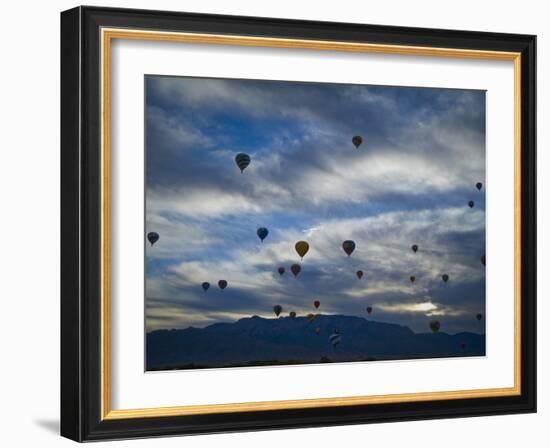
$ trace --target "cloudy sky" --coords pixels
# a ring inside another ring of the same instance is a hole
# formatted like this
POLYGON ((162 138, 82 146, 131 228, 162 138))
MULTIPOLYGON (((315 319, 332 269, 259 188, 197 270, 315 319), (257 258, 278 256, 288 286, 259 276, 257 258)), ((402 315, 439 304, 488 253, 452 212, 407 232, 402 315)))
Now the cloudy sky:
POLYGON ((485 311, 485 272, 479 257, 485 253, 485 185, 480 193, 474 185, 485 180, 485 91, 242 80, 146 76, 146 231, 158 232, 161 240, 146 249, 146 329, 199 327, 253 315, 273 317, 272 306, 282 304, 285 314, 293 310, 302 315, 313 311, 312 301, 320 299, 322 313, 365 316, 368 304, 375 308, 369 319, 403 324, 418 332, 429 331, 428 322, 435 318, 441 321, 441 331, 452 333, 463 331, 485 332, 474 316, 485 311), (290 264, 301 262, 293 247, 298 240, 307 240, 310 246, 297 279, 290 272, 290 264), (242 175, 234 162, 236 153, 248 153, 253 160, 242 175), (356 250, 349 259, 341 248, 343 240, 355 240, 356 250), (257 227, 269 228, 269 234, 262 244, 256 234, 257 227), (362 135, 363 143, 357 150, 351 142, 353 135, 362 135), (218 279, 227 279, 229 286, 222 292, 217 286, 218 279), (200 286, 205 280, 213 285, 206 294, 200 286), (451 279, 445 285, 440 276, 446 272, 451 279), (276 271, 281 264, 287 269, 282 277, 276 271), (366 273, 360 281, 354 273, 359 269, 366 273), (411 244, 419 244, 418 254, 411 251, 411 244))

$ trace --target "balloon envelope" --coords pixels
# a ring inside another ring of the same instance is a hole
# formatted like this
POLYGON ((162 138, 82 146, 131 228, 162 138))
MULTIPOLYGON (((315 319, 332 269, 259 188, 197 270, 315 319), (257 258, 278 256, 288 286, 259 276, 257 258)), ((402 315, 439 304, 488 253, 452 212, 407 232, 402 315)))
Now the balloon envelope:
POLYGON ((477 315, 476 313, 476 318, 479 322, 482 318, 482 314, 480 313, 479 313, 477 315))
POLYGON ((418 245, 414 244, 411 247, 412 250, 415 254, 418 250, 418 245))
POLYGON ((366 310, 368 314, 371 314, 373 310, 373 307, 371 306, 367 306, 366 310))
POLYGON ((295 318, 297 314, 296 313, 295 311, 291 311, 289 314, 289 317, 293 319, 295 318))
POLYGON ((283 275, 285 271, 285 268, 282 266, 281 265, 278 269, 278 273, 281 275, 283 275))
POLYGON ((319 300, 315 300, 313 303, 315 308, 318 309, 320 305, 320 301, 319 300))
POLYGON ((202 287, 205 292, 209 289, 210 285, 210 283, 208 282, 203 282, 201 286, 202 286, 202 287))
POLYGON ((263 243, 263 241, 267 236, 269 233, 268 229, 264 227, 261 227, 257 229, 257 235, 260 239, 263 243))
POLYGON ((295 249, 299 256, 303 259, 304 255, 305 256, 309 249, 309 244, 305 241, 298 241, 295 245, 295 249))
POLYGON ((281 313, 283 309, 281 305, 275 305, 273 308, 273 310, 276 316, 278 317, 281 313))
POLYGON ((339 333, 335 332, 329 336, 329 341, 332 345, 334 349, 335 347, 341 343, 341 336, 339 333))
POLYGON ((434 320, 430 322, 429 326, 433 333, 437 333, 439 331, 440 327, 440 322, 436 320, 434 320))
POLYGON ((486 264, 486 257, 487 256, 483 255, 480 257, 480 261, 483 265, 484 267, 486 264))
POLYGON ((410 279, 411 283, 414 283, 416 278, 415 276, 410 276, 410 279))
POLYGON ((358 270, 356 273, 356 277, 357 275, 358 279, 361 279, 362 278, 364 273, 363 272, 362 270, 358 270))
POLYGON ((223 290, 224 289, 227 287, 228 283, 226 280, 219 280, 218 283, 219 288, 223 290))
POLYGON ((476 183, 476 187, 478 190, 479 191, 480 191, 482 187, 482 183, 481 182, 477 182, 479 183, 476 183))
POLYGON ((291 270, 294 276, 297 277, 301 270, 301 268, 299 264, 294 264, 291 266, 291 270))
POLYGON ((468 204, 469 207, 472 208, 474 207, 474 201, 469 201, 468 204))
POLYGON ((316 315, 312 313, 310 313, 307 315, 307 319, 310 324, 313 320, 315 320, 316 315))
POLYGON ((159 234, 155 232, 149 232, 147 236, 148 239, 152 247, 159 239, 159 234))
POLYGON ((241 174, 248 165, 249 165, 251 160, 249 155, 244 153, 240 153, 235 156, 235 161, 241 172, 241 174))
POLYGON ((357 149, 362 143, 362 137, 358 135, 354 135, 352 139, 352 142, 356 148, 357 149))
POLYGON ((354 241, 350 240, 347 240, 342 243, 342 247, 346 254, 349 256, 352 254, 355 249, 356 246, 354 241))
POLYGON ((449 278, 450 277, 446 274, 443 274, 442 276, 442 280, 446 283, 448 282, 449 278))

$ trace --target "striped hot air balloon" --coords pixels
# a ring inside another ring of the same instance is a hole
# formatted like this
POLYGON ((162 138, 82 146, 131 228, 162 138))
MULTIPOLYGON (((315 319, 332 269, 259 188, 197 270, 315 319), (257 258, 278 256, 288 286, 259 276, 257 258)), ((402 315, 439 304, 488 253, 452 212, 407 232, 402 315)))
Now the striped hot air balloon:
POLYGON ((249 155, 245 153, 240 153, 235 156, 235 161, 238 167, 241 171, 241 173, 245 170, 250 163, 251 159, 249 155))
POLYGON ((329 336, 329 341, 333 348, 334 350, 341 342, 341 337, 340 333, 336 330, 329 336))

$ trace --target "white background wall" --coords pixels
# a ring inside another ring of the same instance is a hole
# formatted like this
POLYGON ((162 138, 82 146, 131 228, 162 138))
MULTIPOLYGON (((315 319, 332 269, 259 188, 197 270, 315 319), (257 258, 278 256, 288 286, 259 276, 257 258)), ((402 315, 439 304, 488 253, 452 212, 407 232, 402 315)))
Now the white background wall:
MULTIPOLYGON (((2 4, 0 91, 0 273, 0 442, 5 446, 69 446, 72 442, 58 437, 59 391, 59 43, 59 12, 79 4, 71 1, 8 1, 2 4)), ((550 444, 550 394, 544 378, 548 371, 547 352, 550 334, 543 326, 549 317, 543 302, 549 291, 547 256, 550 251, 550 238, 544 228, 548 228, 550 208, 545 193, 550 189, 550 159, 545 153, 546 124, 550 119, 547 79, 550 56, 546 39, 550 34, 550 12, 543 1, 465 1, 455 2, 411 0, 376 2, 353 0, 326 1, 282 0, 268 2, 248 0, 200 0, 112 1, 86 2, 97 5, 289 18, 538 34, 538 79, 539 311, 539 414, 533 415, 492 417, 233 434, 118 442, 108 446, 157 447, 170 446, 204 447, 211 446, 239 447, 312 445, 319 447, 347 444, 376 446, 441 447, 518 446, 528 443, 538 448, 550 444)))

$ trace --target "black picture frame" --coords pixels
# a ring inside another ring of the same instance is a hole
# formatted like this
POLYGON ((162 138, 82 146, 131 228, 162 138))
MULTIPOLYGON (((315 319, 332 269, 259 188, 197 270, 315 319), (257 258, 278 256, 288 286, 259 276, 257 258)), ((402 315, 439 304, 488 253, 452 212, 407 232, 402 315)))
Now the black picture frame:
POLYGON ((77 441, 150 437, 157 436, 356 424, 380 422, 536 412, 536 81, 536 36, 526 35, 291 20, 91 7, 78 7, 61 13, 61 335, 61 435, 77 441), (511 396, 277 410, 101 420, 101 260, 100 245, 101 229, 100 76, 100 31, 102 27, 316 40, 511 52, 521 53, 521 306, 520 310, 521 332, 521 395, 511 396))

